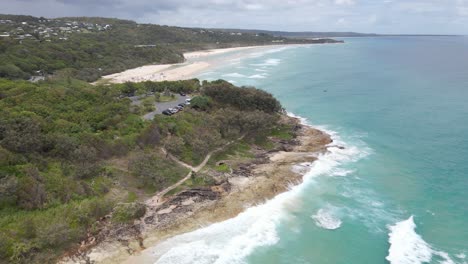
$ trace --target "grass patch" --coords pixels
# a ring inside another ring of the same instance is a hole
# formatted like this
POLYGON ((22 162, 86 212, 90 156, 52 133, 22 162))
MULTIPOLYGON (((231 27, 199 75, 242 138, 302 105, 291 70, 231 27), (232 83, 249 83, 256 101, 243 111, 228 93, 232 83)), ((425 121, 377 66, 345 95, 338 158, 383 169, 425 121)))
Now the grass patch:
POLYGON ((290 140, 294 138, 294 134, 290 125, 286 125, 284 124, 272 129, 270 133, 270 136, 280 139, 286 140, 290 140))
POLYGON ((230 172, 230 168, 229 165, 225 164, 221 164, 215 167, 215 169, 216 171, 221 172, 230 172))
MULTIPOLYGON (((214 167, 218 161, 231 159, 236 158, 255 158, 254 154, 250 151, 251 149, 250 145, 243 141, 239 141, 232 144, 227 147, 223 150, 215 153, 213 155, 208 163, 210 165, 215 168, 219 166, 214 167)), ((222 169, 224 168, 219 168, 222 169)))
POLYGON ((141 217, 145 214, 146 210, 146 208, 143 204, 139 203, 120 203, 114 208, 112 216, 112 221, 118 223, 129 223, 132 221, 141 217))
POLYGON ((138 152, 131 157, 129 163, 129 169, 137 181, 137 186, 149 193, 153 193, 161 190, 175 183, 187 175, 190 169, 183 167, 169 159, 163 158, 160 154, 148 152, 138 152))
POLYGON ((258 146, 262 148, 267 151, 272 150, 275 148, 275 144, 267 137, 263 136, 259 136, 254 139, 254 143, 258 146))
POLYGON ((127 196, 126 201, 130 203, 133 202, 135 202, 138 198, 137 194, 134 192, 130 191, 127 196))

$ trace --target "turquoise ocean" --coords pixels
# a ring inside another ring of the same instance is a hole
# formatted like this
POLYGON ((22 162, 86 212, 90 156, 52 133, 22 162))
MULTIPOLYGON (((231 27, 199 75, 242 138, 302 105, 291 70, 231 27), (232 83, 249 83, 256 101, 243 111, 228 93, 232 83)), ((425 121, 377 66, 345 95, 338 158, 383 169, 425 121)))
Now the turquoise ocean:
MULTIPOLYGON (((175 237, 159 245, 154 251, 158 263, 254 263, 377 264, 468 263, 468 153, 468 37, 384 37, 380 38, 347 38, 343 44, 283 47, 253 52, 246 56, 224 61, 222 65, 200 75, 201 79, 226 79, 237 85, 255 86, 275 95, 290 114, 300 117, 306 123, 324 130, 333 135, 334 143, 346 149, 330 148, 330 153, 322 155, 304 174, 304 182, 269 201, 251 207, 235 218, 175 237)), ((307 168, 306 164, 298 164, 297 169, 307 168)))

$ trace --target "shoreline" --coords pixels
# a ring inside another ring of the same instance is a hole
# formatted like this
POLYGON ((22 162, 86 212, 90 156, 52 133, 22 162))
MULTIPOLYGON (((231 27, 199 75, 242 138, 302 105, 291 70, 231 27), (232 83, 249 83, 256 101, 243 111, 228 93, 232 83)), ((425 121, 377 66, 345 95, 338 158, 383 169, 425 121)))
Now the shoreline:
POLYGON ((212 49, 188 52, 184 53, 185 62, 172 64, 146 65, 131 69, 121 72, 103 76, 97 81, 93 83, 96 84, 103 82, 118 83, 130 82, 153 81, 173 81, 191 79, 202 72, 214 67, 221 63, 220 61, 216 61, 211 57, 218 55, 226 55, 229 53, 243 52, 238 54, 234 54, 229 60, 239 59, 250 54, 249 52, 256 52, 276 48, 297 46, 312 45, 317 45, 315 44, 284 44, 282 45, 249 46, 219 49, 212 49))
MULTIPOLYGON (((166 240, 182 234, 190 232, 212 224, 222 222, 235 217, 249 208, 272 199, 278 195, 287 192, 291 186, 302 184, 304 172, 309 168, 301 166, 314 162, 319 154, 327 152, 333 141, 330 135, 325 132, 304 123, 301 118, 291 115, 283 114, 284 122, 294 122, 297 128, 296 138, 285 143, 281 143, 281 148, 274 151, 257 150, 259 157, 247 163, 245 171, 232 173, 222 181, 205 190, 194 190, 195 195, 180 192, 168 198, 161 204, 154 206, 151 202, 157 195, 143 202, 147 207, 146 215, 129 226, 114 227, 106 229, 107 219, 103 219, 104 232, 96 237, 90 238, 82 242, 78 250, 61 258, 61 263, 154 263, 154 257, 151 250, 166 240)), ((171 80, 191 79, 194 75, 218 64, 212 59, 218 55, 223 55, 220 61, 238 59, 269 49, 279 48, 298 45, 272 45, 268 46, 256 46, 198 51, 185 53, 187 61, 181 64, 159 65, 148 65, 111 75, 110 82, 141 81, 158 75, 153 72, 157 70, 171 80), (236 53, 228 58, 230 52, 236 53)))
POLYGON ((136 221, 129 227, 125 227, 110 234, 103 240, 71 258, 63 259, 60 263, 88 263, 85 261, 93 261, 97 263, 155 263, 152 249, 166 240, 181 234, 190 232, 206 226, 233 218, 252 206, 263 203, 286 191, 293 185, 299 185, 303 180, 303 174, 320 153, 326 153, 328 148, 333 141, 327 133, 302 123, 300 118, 283 115, 284 120, 297 124, 297 137, 290 142, 283 144, 280 149, 273 151, 259 151, 259 157, 247 164, 245 171, 232 173, 223 184, 216 185, 206 190, 206 197, 200 196, 187 196, 182 192, 170 197, 162 206, 153 208, 148 207, 146 215, 141 219, 136 221), (309 164, 303 166, 299 164, 309 164))

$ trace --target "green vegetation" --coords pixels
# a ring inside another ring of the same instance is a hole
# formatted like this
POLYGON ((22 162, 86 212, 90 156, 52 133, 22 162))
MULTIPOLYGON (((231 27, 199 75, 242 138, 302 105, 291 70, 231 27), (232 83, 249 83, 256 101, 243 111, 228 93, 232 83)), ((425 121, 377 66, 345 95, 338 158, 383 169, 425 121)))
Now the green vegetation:
POLYGON ((270 135, 279 139, 286 140, 290 140, 294 138, 293 132, 292 131, 290 127, 286 125, 281 125, 272 129, 270 135))
POLYGON ((138 153, 130 157, 129 164, 129 168, 133 175, 137 175, 140 184, 139 188, 143 189, 150 193, 153 193, 159 190, 161 190, 177 182, 181 177, 186 175, 190 170, 179 166, 174 162, 160 155, 148 151, 148 152, 138 153))
POLYGON ((316 43, 321 41, 313 40, 287 39, 266 34, 245 33, 237 34, 214 30, 162 26, 149 24, 138 24, 132 21, 102 18, 67 18, 49 19, 26 16, 0 15, 0 19, 11 20, 9 24, 0 24, 0 32, 11 32, 11 37, 0 37, 0 77, 15 79, 27 79, 32 75, 45 74, 67 75, 81 80, 94 81, 105 75, 148 64, 159 64, 183 62, 183 52, 195 50, 255 45, 265 45, 281 43, 316 43), (21 23, 27 21, 27 26, 21 23))
POLYGON ((228 172, 230 171, 230 167, 226 164, 221 164, 215 167, 215 169, 219 172, 228 172))
MULTIPOLYGON (((163 146, 179 159, 197 166, 209 152, 243 136, 243 140, 214 155, 215 160, 234 154, 249 157, 249 145, 260 139, 267 142, 273 131, 280 137, 286 137, 286 128, 279 124, 281 109, 279 102, 266 92, 252 88, 240 88, 222 81, 200 83, 196 80, 157 83, 151 82, 116 84, 95 86, 69 77, 57 78, 36 83, 0 79, 0 238, 0 262, 19 263, 51 263, 60 254, 86 237, 87 232, 96 232, 92 223, 113 211, 113 223, 125 224, 142 215, 144 211, 137 205, 139 201, 175 183, 189 173, 188 169, 172 161, 160 151, 163 146), (166 91, 196 93, 193 106, 173 116, 157 115, 153 121, 144 121, 131 104, 128 96, 166 91)), ((213 185, 213 179, 203 174, 197 174, 180 188, 213 185)), ((219 166, 218 171, 228 171, 229 167, 219 166)))
POLYGON ((216 165, 216 161, 231 159, 235 158, 236 159, 250 159, 254 158, 254 155, 252 154, 250 145, 246 142, 242 140, 242 141, 237 142, 230 145, 228 147, 221 151, 217 152, 213 155, 211 160, 207 164, 211 165, 214 169, 216 165))
POLYGON ((146 212, 146 208, 144 204, 132 202, 133 203, 120 203, 115 206, 112 215, 112 220, 116 223, 128 223, 143 216, 144 216, 145 212, 146 212))

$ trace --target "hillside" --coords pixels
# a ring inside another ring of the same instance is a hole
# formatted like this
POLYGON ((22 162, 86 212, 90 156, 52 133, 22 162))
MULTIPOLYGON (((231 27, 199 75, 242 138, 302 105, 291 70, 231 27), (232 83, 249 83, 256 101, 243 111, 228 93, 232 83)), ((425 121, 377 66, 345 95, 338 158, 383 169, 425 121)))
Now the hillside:
POLYGON ((300 39, 327 38, 353 37, 366 37, 385 36, 373 33, 344 32, 324 32, 304 31, 298 32, 300 31, 289 32, 291 31, 275 31, 267 30, 245 29, 217 29, 215 30, 226 32, 228 33, 233 32, 240 32, 254 34, 265 34, 277 37, 291 38, 300 39))
POLYGON ((87 81, 95 81, 101 76, 148 64, 160 64, 180 62, 184 61, 183 52, 206 49, 258 45, 284 44, 301 43, 325 43, 334 41, 329 39, 319 40, 307 40, 278 37, 263 33, 229 32, 214 30, 172 27, 149 24, 138 24, 132 21, 104 18, 73 17, 52 19, 11 15, 0 15, 0 73, 0 77, 12 79, 28 79, 32 76, 40 77, 44 75, 56 74, 70 76, 87 81))
MULTIPOLYGON (((125 209, 121 210, 121 202, 137 206, 134 202, 144 200, 185 177, 190 170, 169 158, 162 148, 166 149, 175 158, 195 168, 207 154, 231 142, 233 143, 226 151, 248 157, 252 157, 251 149, 275 149, 278 139, 292 139, 294 126, 281 124, 282 107, 274 97, 263 91, 252 88, 238 88, 224 81, 206 82, 200 84, 198 80, 115 84, 104 86, 94 86, 84 82, 68 78, 56 79, 36 83, 0 79, 0 107, 2 111, 0 118, 0 238, 0 263, 49 263, 63 252, 97 231, 95 222, 113 211, 112 224, 118 226, 132 220, 142 212, 137 210, 134 215, 125 209), (172 92, 192 93, 192 105, 172 117, 157 115, 153 121, 145 121, 140 117, 148 110, 145 102, 156 99, 167 89, 172 92), (153 94, 145 99, 142 106, 132 104, 128 97, 135 94, 153 94)), ((213 177, 204 172, 192 178, 190 188, 216 185, 213 177)), ((227 168, 214 165, 227 157, 220 153, 209 161, 208 172, 224 172, 227 168)))
POLYGON ((294 32, 286 31, 257 30, 255 29, 212 29, 215 30, 229 33, 234 32, 238 32, 254 34, 266 34, 277 37, 281 37, 293 39, 327 39, 331 38, 366 37, 393 37, 397 36, 410 37, 438 36, 455 36, 457 35, 436 34, 438 35, 422 34, 382 34, 370 33, 348 32, 327 32, 305 31, 292 31, 294 32))

